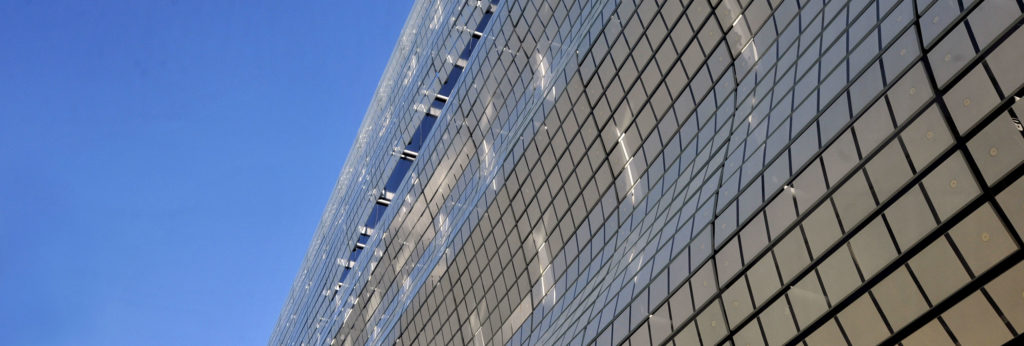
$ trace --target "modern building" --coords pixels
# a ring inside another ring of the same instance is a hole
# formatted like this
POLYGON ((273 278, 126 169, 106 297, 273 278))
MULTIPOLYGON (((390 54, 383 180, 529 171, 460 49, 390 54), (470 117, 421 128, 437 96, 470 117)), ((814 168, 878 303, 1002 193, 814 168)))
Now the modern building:
POLYGON ((420 0, 414 5, 271 338, 270 344, 344 345, 537 344, 813 345, 878 344, 931 345, 1024 343, 1024 147, 1022 87, 1024 83, 1024 2, 1017 0, 463 0, 420 0))

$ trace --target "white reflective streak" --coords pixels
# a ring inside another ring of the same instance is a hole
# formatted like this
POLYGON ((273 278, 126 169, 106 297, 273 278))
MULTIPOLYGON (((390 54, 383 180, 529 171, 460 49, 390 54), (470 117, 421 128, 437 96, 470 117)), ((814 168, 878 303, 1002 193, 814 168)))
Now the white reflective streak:
MULTIPOLYGON (((636 184, 636 179, 633 174, 633 173, 629 164, 630 160, 628 152, 632 151, 627 149, 626 145, 623 139, 623 135, 621 131, 616 127, 615 128, 616 134, 618 139, 619 147, 622 150, 623 156, 627 158, 625 168, 631 187, 636 184)), ((631 202, 635 204, 636 203, 635 196, 632 192, 632 187, 630 190, 631 198, 631 202)))

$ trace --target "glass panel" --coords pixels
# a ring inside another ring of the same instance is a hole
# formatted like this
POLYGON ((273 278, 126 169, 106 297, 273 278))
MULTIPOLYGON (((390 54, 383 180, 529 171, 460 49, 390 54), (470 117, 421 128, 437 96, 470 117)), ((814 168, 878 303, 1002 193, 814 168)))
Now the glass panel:
MULTIPOLYGON (((651 336, 649 332, 649 323, 646 322, 638 328, 629 338, 626 344, 633 345, 647 345, 651 344, 651 336)), ((649 322, 651 320, 645 320, 649 322)))
POLYGON ((756 319, 749 323, 742 329, 735 334, 733 340, 733 345, 748 346, 761 346, 765 344, 760 326, 756 319))
POLYGON ((943 238, 939 238, 935 243, 931 244, 910 260, 910 266, 930 301, 937 302, 942 300, 969 280, 967 273, 959 262, 947 241, 943 238))
POLYGON ((918 118, 902 132, 901 137, 903 140, 914 166, 920 169, 932 161, 940 153, 950 147, 953 143, 953 138, 936 105, 932 105, 918 118))
POLYGON ((922 64, 918 63, 891 88, 888 94, 888 99, 891 105, 894 116, 898 123, 903 123, 919 108, 932 98, 933 94, 932 90, 922 64))
MULTIPOLYGON (((923 14, 920 23, 922 34, 925 42, 929 44, 932 40, 936 38, 941 31, 946 28, 959 13, 959 8, 956 0, 939 0, 923 14)), ((919 10, 923 10, 927 7, 919 5, 919 10)))
POLYGON ((780 345, 795 334, 797 330, 794 324, 792 316, 785 298, 777 300, 764 310, 759 317, 766 335, 767 339, 769 345, 780 345))
POLYGON ((916 331, 901 342, 905 346, 935 346, 946 345, 953 346, 955 345, 947 333, 940 324, 938 320, 934 320, 920 329, 916 331))
MULTIPOLYGON (((856 113, 863 109, 871 99, 883 89, 882 78, 880 70, 876 62, 863 73, 851 86, 849 91, 852 110, 856 113)), ((884 100, 880 99, 876 104, 882 104, 884 110, 884 100)), ((851 60, 856 58, 851 56, 851 60)), ((888 114, 886 109, 886 116, 888 114)))
POLYGON ((1019 263, 988 284, 985 288, 1008 321, 1019 331, 1024 329, 1024 263, 1019 263))
POLYGON ((768 242, 767 230, 765 228, 763 218, 764 217, 759 214, 752 219, 740 232, 739 237, 743 251, 744 261, 748 262, 766 246, 768 242))
POLYGON ((978 66, 967 74, 965 78, 955 85, 943 98, 952 117, 955 125, 961 134, 966 133, 972 127, 1000 101, 991 82, 983 69, 978 66))
POLYGON ((673 340, 676 345, 701 345, 697 332, 695 325, 695 323, 690 323, 687 327, 682 330, 679 334, 677 334, 673 340))
POLYGON ((741 277, 731 286, 722 292, 722 298, 725 305, 725 311, 730 323, 730 327, 734 327, 754 309, 750 297, 749 288, 745 277, 741 277))
POLYGON ((919 187, 914 187, 906 194, 900 197, 885 213, 886 218, 892 230, 900 249, 907 249, 915 243, 929 231, 933 229, 937 224, 919 187))
POLYGON ((827 303, 817 276, 813 270, 811 273, 792 286, 787 294, 793 309, 797 322, 801 329, 806 327, 827 309, 827 303))
POLYGON ((997 200, 999 204, 1020 237, 1024 238, 1024 179, 1018 179, 997 196, 997 200))
POLYGON ((989 56, 987 60, 990 66, 994 71, 998 71, 995 77, 1001 89, 1005 91, 1014 90, 1024 81, 1024 69, 1020 69, 1020 47, 1024 47, 1024 30, 1017 28, 1015 32, 1008 38, 989 56))
POLYGON ((690 281, 693 289, 694 305, 699 307, 718 290, 715 280, 714 271, 711 260, 709 261, 695 272, 690 281))
POLYGON ((803 235, 798 229, 796 229, 779 242, 773 250, 781 272, 783 282, 787 282, 796 274, 810 263, 810 260, 803 235))
POLYGON ((869 191, 868 186, 863 174, 856 174, 834 193, 833 198, 841 219, 842 223, 845 228, 851 228, 867 215, 875 206, 874 200, 869 191))
POLYGON ((805 341, 808 346, 825 346, 846 345, 847 343, 843 337, 834 319, 829 321, 823 325, 806 338, 805 341))
POLYGON ((739 271, 743 264, 740 258, 739 239, 735 237, 730 241, 717 253, 715 262, 717 267, 719 281, 723 283, 728 281, 730 279, 739 271))
POLYGON ((1010 340, 1013 336, 980 292, 976 292, 953 307, 942 315, 943 320, 947 323, 951 331, 960 343, 964 345, 998 345, 1010 340))
POLYGON ((923 180, 923 184, 940 218, 944 220, 951 216, 970 200, 974 198, 980 191, 973 177, 968 169, 962 154, 958 152, 944 162, 923 180))
POLYGON ((707 344, 714 344, 727 334, 728 330, 724 318, 721 307, 720 301, 716 300, 709 305, 697 318, 697 324, 699 328, 702 341, 707 344))
POLYGON ((651 333, 651 338, 653 342, 658 343, 662 342, 666 338, 672 334, 672 327, 670 321, 669 305, 665 303, 657 312, 650 316, 649 322, 651 333))
POLYGON ((980 274, 1018 248, 999 220, 991 206, 986 204, 975 211, 968 217, 952 228, 949 233, 971 271, 976 275, 980 274))
POLYGON ((896 256, 896 249, 892 242, 887 229, 881 218, 875 218, 860 231, 850 242, 851 249, 864 276, 870 277, 887 264, 896 256))
POLYGON ((775 262, 770 253, 756 263, 748 270, 747 275, 752 291, 755 305, 760 306, 764 300, 781 287, 776 269, 775 262))
POLYGON ((806 235, 812 256, 816 258, 842 235, 836 215, 832 208, 832 204, 827 201, 821 205, 804 220, 803 224, 803 228, 806 235))
POLYGON ((834 185, 860 160, 857 154, 856 148, 853 141, 853 137, 851 132, 848 130, 841 135, 832 144, 822 155, 826 173, 830 185, 834 185))
POLYGON ((694 309, 692 303, 689 282, 687 282, 670 298, 669 303, 671 312, 673 328, 678 328, 678 326, 687 320, 692 314, 694 309))
POLYGON ((860 276, 858 274, 849 250, 843 247, 824 260, 818 267, 818 271, 821 276, 825 290, 828 294, 830 301, 837 302, 851 292, 853 289, 861 284, 860 276))
POLYGON ((882 280, 872 291, 887 320, 894 330, 898 330, 927 310, 928 306, 905 267, 901 267, 889 276, 882 280))
POLYGON ((889 331, 884 324, 877 310, 868 295, 864 295, 855 301, 845 309, 839 313, 838 318, 842 324, 850 341, 854 345, 875 345, 889 335, 889 331))
POLYGON ((796 217, 792 196, 789 192, 783 191, 765 208, 765 212, 771 236, 773 239, 779 236, 796 217))
POLYGON ((1024 137, 1014 126, 1007 114, 1001 114, 968 143, 968 147, 983 176, 990 186, 999 180, 1010 171, 1024 162, 1024 137))
POLYGON ((826 191, 826 187, 822 171, 821 166, 816 159, 794 180, 793 193, 796 197, 798 209, 800 213, 804 212, 826 191))
MULTIPOLYGON (((884 64, 887 79, 891 81, 900 72, 912 62, 920 53, 918 46, 917 36, 913 30, 909 30, 904 33, 892 47, 883 53, 882 59, 884 64)), ((903 5, 909 5, 909 1, 905 1, 903 5)), ((901 23, 906 23, 905 17, 901 23)), ((887 20, 888 23, 893 21, 887 20)), ((890 15, 890 19, 894 18, 890 15)))
POLYGON ((968 17, 972 30, 974 36, 978 43, 979 47, 986 47, 1001 32, 1012 23, 1015 18, 1020 14, 1020 10, 1018 6, 1012 2, 1006 1, 982 1, 978 6, 968 17))
POLYGON ((858 143, 862 153, 866 154, 870 152, 886 137, 894 130, 894 126, 884 99, 880 99, 865 112, 854 124, 854 130, 856 134, 858 143))
POLYGON ((950 79, 956 73, 975 55, 974 49, 971 45, 971 41, 963 25, 959 25, 938 43, 928 55, 928 59, 931 64, 936 81, 939 86, 945 85, 950 79))

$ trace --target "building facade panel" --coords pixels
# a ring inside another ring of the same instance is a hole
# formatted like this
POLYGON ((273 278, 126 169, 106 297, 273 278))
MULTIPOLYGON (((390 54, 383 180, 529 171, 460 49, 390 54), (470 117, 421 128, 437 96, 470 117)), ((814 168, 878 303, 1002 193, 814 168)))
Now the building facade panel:
POLYGON ((272 344, 768 344, 999 344, 1022 340, 1024 200, 1024 130, 1021 126, 1023 71, 1016 65, 1024 55, 1024 2, 1007 0, 553 0, 435 1, 416 2, 273 334, 272 344))

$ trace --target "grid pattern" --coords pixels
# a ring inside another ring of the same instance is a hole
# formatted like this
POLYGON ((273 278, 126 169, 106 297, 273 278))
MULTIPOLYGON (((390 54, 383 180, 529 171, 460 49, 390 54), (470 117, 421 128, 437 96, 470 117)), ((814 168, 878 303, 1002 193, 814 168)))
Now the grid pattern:
POLYGON ((417 2, 375 99, 270 342, 276 344, 634 344, 719 345, 1004 344, 1024 341, 1024 130, 1021 126, 1024 69, 1016 66, 1024 55, 1024 2, 1013 0, 529 0, 486 3, 457 1, 417 2), (403 181, 388 183, 402 155, 393 153, 411 139, 422 141, 403 181), (419 119, 438 98, 422 90, 448 90, 428 135, 418 135, 419 119), (370 233, 360 229, 382 190, 389 202, 370 233), (373 251, 352 262, 342 261, 354 244, 373 251), (453 69, 462 69, 455 84, 446 84, 453 69))

